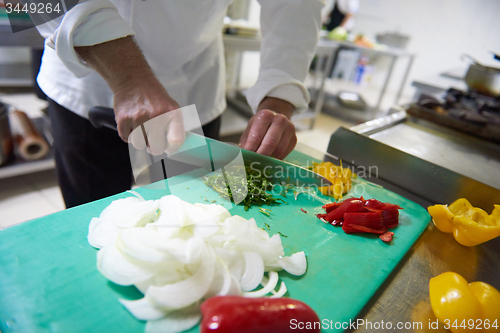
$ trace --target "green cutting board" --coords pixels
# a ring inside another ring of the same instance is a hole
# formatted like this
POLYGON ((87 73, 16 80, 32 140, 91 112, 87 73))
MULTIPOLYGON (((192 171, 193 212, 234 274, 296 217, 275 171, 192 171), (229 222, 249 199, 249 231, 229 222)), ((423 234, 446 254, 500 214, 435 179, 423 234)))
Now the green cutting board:
MULTIPOLYGON (((89 245, 86 238, 90 219, 99 215, 102 210, 114 200, 130 196, 127 192, 37 219, 0 231, 0 331, 4 333, 15 332, 143 332, 145 323, 135 319, 118 303, 119 298, 136 299, 142 296, 134 287, 120 287, 106 280, 96 269, 96 250, 89 245)), ((387 244, 378 239, 377 235, 363 234, 345 234, 340 227, 324 224, 314 215, 322 211, 321 206, 331 199, 326 197, 309 198, 302 193, 296 200, 291 195, 286 198, 287 203, 272 207, 271 217, 267 217, 254 208, 246 211, 240 206, 230 209, 231 214, 247 218, 254 217, 261 228, 268 224, 270 234, 282 232, 282 241, 286 254, 304 250, 308 261, 308 268, 305 275, 296 277, 280 271, 280 277, 288 287, 288 297, 302 300, 313 308, 322 320, 343 323, 355 318, 401 260, 429 223, 430 218, 424 208, 394 193, 361 180, 357 190, 365 192, 362 196, 400 205, 403 209, 400 213, 400 225, 394 229, 395 235, 393 241, 387 244)), ((229 208, 229 204, 219 197, 199 180, 186 178, 187 182, 175 191, 176 195, 191 203, 215 200, 229 208)), ((156 199, 168 193, 164 190, 140 188, 138 192, 147 199, 156 199)), ((287 159, 305 165, 309 157, 294 151, 287 159)), ((198 332, 197 326, 189 332, 198 332)))

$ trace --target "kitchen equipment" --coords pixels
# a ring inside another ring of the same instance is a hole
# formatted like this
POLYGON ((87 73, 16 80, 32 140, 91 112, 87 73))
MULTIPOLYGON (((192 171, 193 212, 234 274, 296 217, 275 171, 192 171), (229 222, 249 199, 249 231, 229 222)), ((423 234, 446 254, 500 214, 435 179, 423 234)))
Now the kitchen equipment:
POLYGON ((451 88, 446 92, 443 101, 429 95, 422 94, 417 102, 409 106, 407 112, 413 116, 424 119, 449 127, 495 142, 500 143, 500 98, 495 98, 472 91, 466 92, 451 88))
MULTIPOLYGON (((162 156, 161 162, 163 179, 166 179, 169 174, 169 159, 203 168, 211 172, 218 170, 226 166, 241 162, 250 167, 262 170, 276 183, 286 182, 298 186, 328 186, 333 185, 329 180, 310 170, 277 159, 252 152, 238 147, 186 131, 186 139, 183 145, 179 148, 178 152, 167 156, 162 156)), ((103 126, 116 130, 116 124, 112 108, 98 107, 94 107, 89 110, 89 119, 96 128, 103 126)), ((157 157, 150 156, 149 160, 151 165, 159 162, 157 157)), ((129 145, 132 155, 136 150, 130 145, 129 145)), ((140 164, 132 162, 133 167, 140 164)), ((134 170, 134 175, 140 172, 134 170)), ((171 185, 176 181, 168 182, 171 185)), ((184 169, 180 171, 185 171, 189 169, 184 169)), ((175 172, 178 174, 183 172, 175 172)))
POLYGON ((385 32, 387 33, 378 34, 376 35, 376 39, 377 43, 388 45, 388 46, 402 49, 406 49, 407 46, 411 36, 407 35, 401 34, 397 32, 385 32))
POLYGON ((472 65, 471 63, 465 77, 465 81, 470 89, 474 91, 494 97, 500 97, 500 68, 491 67, 485 66, 479 63, 472 57, 466 54, 462 55, 472 60, 472 65))
POLYGON ((13 147, 13 143, 12 136, 9 124, 8 110, 7 105, 0 102, 0 165, 5 164, 9 159, 12 153, 13 147))
MULTIPOLYGON (((143 332, 145 323, 134 319, 118 301, 119 298, 136 299, 143 296, 133 287, 124 287, 115 285, 106 280, 96 269, 96 250, 87 243, 88 225, 92 217, 97 216, 113 200, 130 196, 127 192, 117 195, 63 211, 0 231, 0 304, 9 304, 0 308, 0 330, 4 333, 17 332, 48 332, 55 329, 62 332, 143 332)), ((425 209, 410 201, 385 189, 361 180, 355 189, 366 198, 374 197, 382 201, 395 203, 404 208, 401 212, 401 225, 394 229, 395 236, 391 244, 385 244, 375 235, 362 234, 356 235, 345 234, 340 228, 324 224, 314 214, 322 212, 321 206, 332 199, 321 195, 313 199, 302 193, 295 199, 292 194, 283 199, 289 203, 271 207, 271 218, 259 213, 255 206, 247 211, 241 206, 232 207, 230 213, 248 218, 254 217, 259 227, 265 228, 264 222, 269 225, 271 234, 282 232, 282 241, 286 254, 304 250, 308 261, 308 270, 304 276, 297 277, 284 273, 279 274, 288 287, 288 296, 305 302, 317 312, 320 318, 347 328, 350 320, 355 318, 403 258, 408 250, 427 226, 430 219, 425 209)), ((197 177, 197 170, 177 177, 187 180, 178 193, 180 198, 192 203, 216 200, 218 204, 229 205, 213 191, 209 190, 197 177)), ((306 155, 294 151, 285 159, 306 165, 313 161, 306 155)), ((146 199, 155 199, 166 194, 144 188, 139 188, 135 190, 146 199)), ((189 332, 198 332, 197 327, 189 332)))
POLYGON ((363 98, 358 94, 353 92, 340 91, 337 96, 337 99, 340 105, 341 105, 348 108, 358 110, 365 110, 367 107, 367 105, 363 98))
POLYGON ((47 142, 40 134, 28 116, 23 111, 15 110, 10 114, 11 120, 11 125, 17 153, 25 160, 37 160, 46 156, 49 152, 50 148, 47 142))

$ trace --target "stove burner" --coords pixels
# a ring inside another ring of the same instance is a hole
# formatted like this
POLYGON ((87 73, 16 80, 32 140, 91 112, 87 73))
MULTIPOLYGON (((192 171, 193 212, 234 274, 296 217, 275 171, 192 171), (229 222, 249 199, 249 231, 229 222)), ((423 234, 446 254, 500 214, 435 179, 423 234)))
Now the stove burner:
POLYGON ((446 115, 466 121, 479 124, 490 124, 500 126, 500 98, 495 98, 472 91, 465 92, 451 87, 446 93, 442 102, 432 96, 422 95, 417 104, 426 108, 434 110, 437 114, 446 115))

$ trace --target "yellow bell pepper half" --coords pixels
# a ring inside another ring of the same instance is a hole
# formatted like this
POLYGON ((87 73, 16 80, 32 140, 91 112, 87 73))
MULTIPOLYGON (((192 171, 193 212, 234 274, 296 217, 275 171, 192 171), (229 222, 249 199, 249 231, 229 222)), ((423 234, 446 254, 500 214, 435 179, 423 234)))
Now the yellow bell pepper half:
POLYGON ((436 317, 445 327, 453 332, 478 331, 499 331, 500 323, 500 292, 489 284, 482 282, 477 282, 469 283, 459 274, 452 272, 447 272, 431 279, 429 283, 429 292, 432 309, 436 317))
POLYGON ((465 246, 474 246, 500 236, 500 205, 495 205, 493 212, 489 215, 482 209, 472 206, 467 199, 462 198, 457 200, 449 206, 445 205, 436 205, 428 207, 428 213, 432 216, 434 225, 441 231, 447 233, 452 233, 457 242, 465 246))
POLYGON ((343 194, 345 194, 350 190, 352 185, 351 179, 352 175, 353 177, 351 169, 342 167, 342 163, 339 167, 330 162, 323 162, 319 163, 313 163, 313 167, 312 171, 317 173, 331 181, 332 185, 319 188, 322 194, 332 196, 337 200, 342 198, 343 194))

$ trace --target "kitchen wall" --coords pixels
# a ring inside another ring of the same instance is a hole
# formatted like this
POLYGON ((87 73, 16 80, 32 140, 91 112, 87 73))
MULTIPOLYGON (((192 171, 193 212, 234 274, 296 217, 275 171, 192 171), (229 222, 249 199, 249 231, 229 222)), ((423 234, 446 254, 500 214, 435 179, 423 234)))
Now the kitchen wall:
POLYGON ((450 69, 467 66, 466 62, 460 60, 460 54, 468 53, 486 64, 500 66, 500 62, 493 60, 490 50, 500 52, 500 22, 498 18, 500 13, 500 1, 496 0, 360 0, 361 4, 356 23, 353 33, 362 33, 374 39, 377 33, 397 30, 402 33, 411 35, 411 40, 407 50, 417 53, 417 57, 410 75, 410 79, 423 79, 450 69))
MULTIPOLYGON (((409 87, 413 79, 424 79, 442 72, 459 67, 466 68, 468 63, 460 60, 460 54, 468 53, 487 64, 500 66, 500 62, 494 61, 489 51, 496 51, 500 54, 500 22, 498 18, 500 13, 500 0, 360 0, 360 11, 356 16, 356 24, 353 33, 362 33, 374 40, 377 33, 393 31, 411 35, 408 50, 416 53, 417 57, 412 69, 407 85, 409 87)), ((248 53, 245 57, 245 61, 242 70, 242 85, 252 85, 256 78, 256 68, 258 68, 258 55, 248 53)), ((376 86, 382 83, 388 63, 387 59, 378 59, 376 63, 377 68, 372 84, 376 86)), ((396 65, 393 81, 391 81, 390 90, 397 90, 404 68, 404 59, 396 65)), ((250 11, 251 19, 257 21, 260 8, 256 0, 252 0, 250 11)), ((407 94, 411 89, 406 89, 407 94)))

